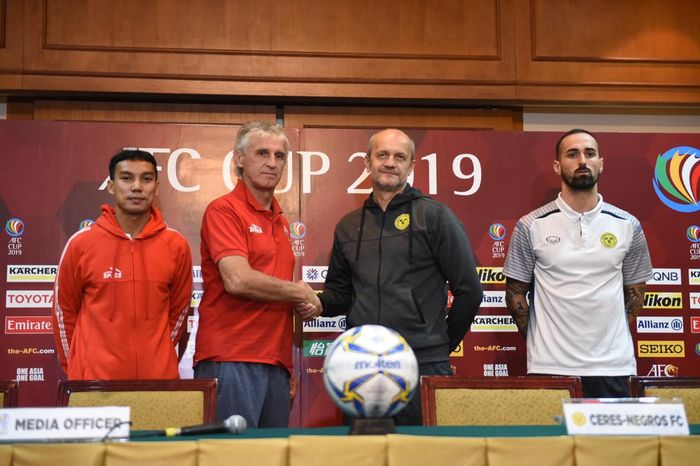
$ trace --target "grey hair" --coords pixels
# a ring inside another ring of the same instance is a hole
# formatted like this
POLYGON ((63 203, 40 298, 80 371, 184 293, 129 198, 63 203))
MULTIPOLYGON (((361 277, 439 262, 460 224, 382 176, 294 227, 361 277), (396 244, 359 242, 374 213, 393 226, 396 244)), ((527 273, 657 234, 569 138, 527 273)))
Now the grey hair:
MULTIPOLYGON (((282 127, 275 123, 263 121, 250 121, 243 124, 237 134, 234 147, 235 151, 245 154, 248 148, 250 136, 256 134, 282 140, 285 146, 285 150, 289 152, 290 143, 282 127)), ((240 179, 242 176, 242 169, 235 165, 235 173, 240 179)))

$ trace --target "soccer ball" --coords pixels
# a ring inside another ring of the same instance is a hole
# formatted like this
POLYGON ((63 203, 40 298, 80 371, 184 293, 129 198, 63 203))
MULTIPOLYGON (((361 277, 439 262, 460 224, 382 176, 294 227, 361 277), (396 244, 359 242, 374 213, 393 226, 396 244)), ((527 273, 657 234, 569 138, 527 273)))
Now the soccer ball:
POLYGON ((350 416, 357 417, 391 417, 403 409, 413 396, 418 382, 418 365, 414 353, 403 337, 398 333, 380 325, 363 325, 346 331, 333 342, 325 358, 324 365, 324 383, 331 398, 340 409, 350 416))

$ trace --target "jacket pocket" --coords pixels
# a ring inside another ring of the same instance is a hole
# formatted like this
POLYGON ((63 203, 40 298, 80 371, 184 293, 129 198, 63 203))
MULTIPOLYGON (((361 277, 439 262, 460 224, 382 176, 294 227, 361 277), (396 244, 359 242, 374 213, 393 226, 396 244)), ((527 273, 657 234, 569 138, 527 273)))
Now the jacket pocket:
POLYGON ((411 294, 414 305, 416 309, 416 311, 422 324, 426 325, 426 320, 422 310, 422 308, 421 304, 419 300, 416 296, 413 290, 411 290, 411 294))

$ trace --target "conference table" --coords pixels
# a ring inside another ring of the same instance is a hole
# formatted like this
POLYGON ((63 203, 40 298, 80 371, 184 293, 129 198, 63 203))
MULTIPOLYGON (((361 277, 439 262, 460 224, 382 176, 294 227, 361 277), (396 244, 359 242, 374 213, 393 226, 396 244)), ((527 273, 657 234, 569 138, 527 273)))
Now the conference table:
POLYGON ((86 443, 20 443, 0 445, 0 466, 171 466, 175 465, 198 466, 329 466, 342 465, 363 466, 438 465, 461 466, 550 466, 586 466, 609 465, 636 466, 700 466, 700 425, 691 425, 691 436, 567 436, 564 426, 469 426, 397 427, 397 434, 379 435, 348 435, 348 427, 296 429, 251 429, 239 435, 223 434, 165 439, 161 437, 136 438, 146 432, 133 432, 133 439, 86 443))

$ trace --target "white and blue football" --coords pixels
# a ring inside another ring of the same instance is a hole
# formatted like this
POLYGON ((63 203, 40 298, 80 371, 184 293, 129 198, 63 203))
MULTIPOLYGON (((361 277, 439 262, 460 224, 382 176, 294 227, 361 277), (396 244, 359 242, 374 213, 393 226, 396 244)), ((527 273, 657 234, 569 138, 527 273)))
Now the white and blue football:
POLYGON ((418 384, 418 365, 415 355, 406 341, 399 333, 380 325, 363 325, 346 331, 335 340, 328 351, 324 363, 324 383, 331 398, 342 411, 353 417, 390 417, 402 410, 412 397, 418 384))

